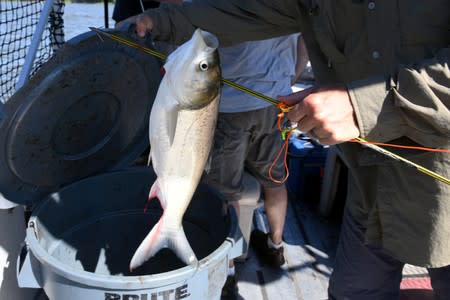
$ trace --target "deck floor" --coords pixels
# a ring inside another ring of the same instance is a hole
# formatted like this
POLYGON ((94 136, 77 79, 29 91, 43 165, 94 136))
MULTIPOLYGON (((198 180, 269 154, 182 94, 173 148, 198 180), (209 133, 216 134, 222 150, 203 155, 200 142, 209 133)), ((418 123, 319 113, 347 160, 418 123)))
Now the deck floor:
MULTIPOLYGON (((327 299, 328 280, 332 270, 332 266, 339 233, 339 220, 325 219, 319 216, 309 205, 295 201, 290 200, 283 237, 286 263, 280 270, 275 270, 261 264, 250 247, 247 260, 243 263, 236 263, 238 277, 239 299, 263 300, 270 299, 318 299, 327 299)), ((264 231, 268 231, 264 209, 259 207, 255 214, 255 227, 264 231)))
MULTIPOLYGON (((339 214, 331 218, 325 218, 319 215, 313 205, 290 199, 283 239, 284 243, 286 263, 281 270, 274 270, 261 264, 250 246, 248 258, 245 262, 236 264, 238 277, 239 299, 264 300, 323 300, 328 299, 327 291, 329 278, 331 274, 340 230, 340 219, 339 214)), ((403 270, 403 279, 401 285, 400 300, 429 300, 433 299, 429 277, 426 269, 406 264, 403 270)), ((264 209, 259 207, 255 214, 255 227, 267 232, 267 224, 264 209)))

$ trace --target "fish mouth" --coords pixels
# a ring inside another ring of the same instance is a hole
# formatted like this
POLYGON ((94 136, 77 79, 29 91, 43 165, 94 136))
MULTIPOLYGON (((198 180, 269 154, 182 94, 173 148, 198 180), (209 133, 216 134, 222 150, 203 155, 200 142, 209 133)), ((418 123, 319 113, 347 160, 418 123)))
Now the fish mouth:
POLYGON ((218 48, 219 46, 219 41, 217 37, 213 34, 209 32, 201 30, 200 33, 206 46, 214 50, 218 48))

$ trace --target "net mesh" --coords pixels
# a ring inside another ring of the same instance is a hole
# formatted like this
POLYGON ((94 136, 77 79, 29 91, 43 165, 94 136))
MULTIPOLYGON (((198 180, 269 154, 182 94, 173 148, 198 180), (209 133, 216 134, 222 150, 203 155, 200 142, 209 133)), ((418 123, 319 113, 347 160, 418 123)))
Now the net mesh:
MULTIPOLYGON (((0 83, 0 102, 6 102, 14 93, 17 80, 23 65, 44 4, 44 1, 10 1, 0 0, 0 52, 1 56, 0 65, 1 74, 0 83)), ((55 0, 38 47, 30 74, 31 77, 40 66, 50 58, 54 51, 61 47, 64 42, 64 31, 63 16, 65 3, 64 0, 55 0)))

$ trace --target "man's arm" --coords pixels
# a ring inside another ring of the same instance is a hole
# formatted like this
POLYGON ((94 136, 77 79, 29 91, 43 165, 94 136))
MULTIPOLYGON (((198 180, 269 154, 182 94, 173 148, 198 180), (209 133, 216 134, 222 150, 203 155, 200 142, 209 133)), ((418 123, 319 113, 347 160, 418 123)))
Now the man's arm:
POLYGON ((388 80, 383 76, 376 76, 352 82, 346 86, 325 88, 313 88, 283 97, 279 97, 280 101, 294 106, 288 116, 290 120, 298 123, 298 128, 324 144, 335 144, 347 141, 358 136, 374 141, 383 142, 391 141, 403 137, 407 137, 419 144, 430 147, 445 148, 449 146, 450 140, 450 49, 444 48, 434 58, 425 60, 413 65, 400 67, 394 78, 388 80))
POLYGON ((180 44, 189 39, 197 27, 215 34, 219 39, 222 47, 250 40, 259 40, 301 31, 299 18, 302 7, 299 1, 289 0, 274 1, 264 0, 195 0, 193 1, 186 1, 181 4, 163 3, 159 8, 147 10, 145 13, 127 20, 137 24, 139 36, 143 36, 146 32, 151 31, 154 39, 171 43, 180 44))

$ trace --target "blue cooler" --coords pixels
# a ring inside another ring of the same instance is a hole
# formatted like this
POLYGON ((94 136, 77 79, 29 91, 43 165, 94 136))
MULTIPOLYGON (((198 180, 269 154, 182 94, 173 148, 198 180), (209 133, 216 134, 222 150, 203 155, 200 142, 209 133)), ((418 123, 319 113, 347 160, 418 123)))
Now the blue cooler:
POLYGON ((321 187, 328 147, 320 144, 303 135, 293 136, 289 139, 288 153, 288 159, 289 177, 287 183, 287 188, 292 199, 304 201, 319 201, 321 187))

